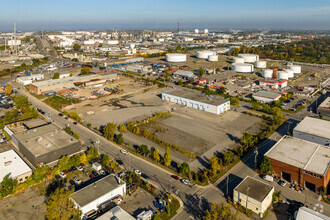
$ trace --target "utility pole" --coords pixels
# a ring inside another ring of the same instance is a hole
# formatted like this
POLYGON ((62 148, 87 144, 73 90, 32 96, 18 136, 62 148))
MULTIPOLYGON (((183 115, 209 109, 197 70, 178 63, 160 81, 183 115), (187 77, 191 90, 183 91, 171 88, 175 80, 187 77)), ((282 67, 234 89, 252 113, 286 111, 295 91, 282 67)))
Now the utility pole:
POLYGON ((228 187, 229 179, 229 175, 227 175, 226 186, 226 198, 228 195, 228 187))
POLYGON ((254 165, 256 170, 257 168, 257 163, 258 149, 256 145, 255 147, 255 151, 254 149, 255 157, 255 161, 254 159, 255 164, 254 165))

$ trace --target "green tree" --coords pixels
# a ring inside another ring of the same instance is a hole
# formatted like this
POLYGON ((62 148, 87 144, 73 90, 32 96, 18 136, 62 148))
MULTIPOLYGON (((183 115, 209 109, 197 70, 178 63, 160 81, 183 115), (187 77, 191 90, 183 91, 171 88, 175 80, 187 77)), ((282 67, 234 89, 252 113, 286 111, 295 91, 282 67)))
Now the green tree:
POLYGON ((79 159, 80 159, 80 163, 87 163, 87 155, 85 153, 81 153, 83 154, 80 154, 79 159))
POLYGON ((164 164, 167 168, 168 167, 171 165, 171 158, 170 151, 170 147, 167 147, 165 151, 164 158, 164 164))
POLYGON ((231 105, 235 105, 235 106, 239 105, 239 99, 234 97, 231 97, 230 99, 230 103, 231 105))
POLYGON ((77 139, 79 140, 80 139, 80 135, 79 134, 75 132, 72 136, 77 139))
POLYGON ((102 159, 101 161, 102 163, 103 164, 110 167, 110 161, 111 163, 110 156, 107 154, 105 154, 102 159))
POLYGON ((96 147, 93 147, 89 149, 87 155, 87 159, 90 160, 97 158, 99 155, 98 151, 96 147))
POLYGON ((220 72, 220 68, 216 68, 216 72, 220 72))
POLYGON ((224 87, 219 87, 221 88, 217 89, 217 93, 220 94, 225 94, 226 92, 226 88, 224 87))
POLYGON ((29 107, 30 104, 28 100, 27 96, 23 95, 18 96, 14 97, 15 98, 13 100, 15 104, 18 109, 23 110, 28 107, 29 107))
POLYGON ((269 159, 269 158, 265 156, 260 164, 260 171, 265 174, 269 174, 272 170, 273 172, 273 168, 269 159))
POLYGON ((124 141, 123 134, 121 133, 117 134, 116 134, 114 138, 115 143, 119 144, 119 145, 123 143, 124 141))
POLYGON ((205 71, 201 66, 198 71, 198 77, 201 78, 205 73, 205 71))
POLYGON ((280 125, 283 119, 283 116, 281 112, 281 109, 277 107, 273 107, 272 109, 273 117, 273 121, 275 125, 280 125))
POLYGON ((205 216, 204 214, 203 220, 231 220, 235 219, 235 217, 231 210, 231 208, 229 204, 227 203, 223 203, 217 204, 213 203, 209 206, 211 207, 205 211, 205 216))
POLYGON ((109 51, 106 51, 105 56, 108 57, 109 57, 109 51))
POLYGON ((159 150, 157 147, 153 152, 153 159, 157 162, 161 161, 160 160, 159 150))
POLYGON ((61 74, 57 72, 56 71, 53 75, 52 79, 59 79, 60 75, 61 74))
POLYGON ((81 49, 81 45, 77 43, 76 42, 73 46, 73 48, 75 51, 79 51, 81 49))
POLYGON ((0 192, 1 198, 3 198, 15 192, 15 189, 17 185, 17 180, 13 180, 10 176, 10 174, 7 174, 3 179, 0 185, 0 192))
POLYGON ((214 156, 213 155, 210 159, 210 169, 213 174, 216 174, 219 170, 220 172, 221 167, 219 163, 219 161, 218 157, 214 156))
POLYGON ((13 90, 11 86, 6 86, 5 89, 5 95, 11 95, 12 94, 12 90, 13 90))
POLYGON ((257 137, 256 137, 251 134, 247 132, 244 132, 242 138, 240 140, 241 143, 245 146, 249 147, 253 145, 257 140, 257 137))
POLYGON ((117 124, 113 123, 111 123, 109 122, 103 129, 103 133, 105 137, 109 140, 112 140, 114 137, 115 132, 117 128, 117 124))
POLYGON ((233 161, 233 157, 234 155, 232 151, 226 151, 223 157, 224 161, 224 164, 227 165, 233 161))
POLYGON ((61 157, 58 163, 58 166, 60 170, 67 170, 71 168, 70 163, 69 164, 70 157, 66 155, 65 155, 61 157))
POLYGON ((139 148, 138 150, 138 154, 139 153, 144 156, 148 154, 149 154, 149 150, 147 145, 142 144, 139 148))
POLYGON ((180 167, 180 173, 184 174, 186 177, 190 178, 190 171, 191 173, 189 165, 187 162, 183 162, 180 167))
POLYGON ((119 132, 123 132, 122 133, 127 131, 127 128, 125 124, 123 124, 119 126, 119 132))
POLYGON ((64 188, 58 188, 47 198, 46 202, 46 206, 47 210, 46 209, 45 215, 48 220, 61 220, 78 219, 81 215, 82 214, 80 210, 74 208, 74 204, 72 200, 68 197, 75 191, 73 190, 67 191, 66 192, 64 188))
POLYGON ((183 83, 181 79, 179 80, 178 80, 177 84, 180 85, 184 84, 183 83))
POLYGON ((80 74, 82 75, 86 75, 90 73, 91 72, 91 68, 89 67, 82 67, 80 74))

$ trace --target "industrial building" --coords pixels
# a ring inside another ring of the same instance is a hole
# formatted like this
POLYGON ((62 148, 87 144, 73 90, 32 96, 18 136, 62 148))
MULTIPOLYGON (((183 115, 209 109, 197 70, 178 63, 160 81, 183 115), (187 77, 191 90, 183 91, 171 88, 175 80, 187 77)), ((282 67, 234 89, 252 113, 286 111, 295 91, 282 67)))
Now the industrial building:
POLYGON ((31 75, 19 77, 16 78, 16 82, 17 82, 23 85, 27 85, 32 83, 34 81, 42 80, 44 79, 44 75, 42 74, 35 74, 31 75))
POLYGON ((330 146, 330 122, 328 121, 316 118, 309 117, 305 117, 293 130, 293 137, 301 139, 319 144, 327 146, 330 146))
POLYGON ((52 90, 59 90, 67 88, 71 88, 75 87, 75 83, 87 82, 101 80, 109 81, 113 81, 117 79, 117 74, 115 73, 113 74, 94 74, 83 76, 78 76, 66 78, 56 79, 49 80, 31 83, 29 86, 30 91, 36 94, 41 94, 44 92, 52 90))
POLYGON ((196 79, 197 77, 192 71, 178 70, 176 72, 172 73, 173 78, 180 78, 186 80, 196 79))
POLYGON ((317 113, 320 115, 327 117, 330 117, 330 97, 327 98, 321 103, 317 109, 317 113))
POLYGON ((330 217, 324 215, 312 209, 308 208, 304 206, 302 207, 300 207, 296 215, 295 220, 326 220, 330 220, 330 217))
POLYGON ((9 174, 10 179, 16 179, 20 184, 28 179, 28 177, 32 175, 32 170, 18 154, 13 150, 9 150, 4 152, 0 153, 0 182, 2 182, 3 178, 7 175, 9 174))
POLYGON ((230 100, 215 96, 210 96, 202 95, 201 93, 197 93, 185 90, 178 89, 174 89, 162 93, 162 99, 171 102, 179 104, 200 110, 216 114, 220 114, 226 111, 230 110, 230 100))
POLYGON ((108 220, 112 219, 117 220, 137 220, 122 208, 119 206, 115 206, 107 212, 100 216, 101 217, 96 218, 96 220, 108 220))
POLYGON ((281 80, 277 79, 274 80, 270 78, 266 78, 265 80, 259 80, 259 85, 262 87, 267 87, 275 89, 282 88, 286 87, 287 86, 287 82, 289 81, 285 80, 281 80))
POLYGON ((235 187, 233 194, 233 197, 234 203, 242 205, 242 206, 246 207, 256 213, 261 217, 262 217, 264 212, 268 209, 272 202, 272 196, 274 192, 274 187, 268 184, 256 179, 249 176, 247 176, 239 185, 235 187))
POLYGON ((59 159, 64 155, 71 155, 80 151, 81 149, 80 141, 68 134, 63 130, 52 124, 41 119, 30 119, 32 120, 21 121, 5 125, 4 129, 8 134, 13 142, 18 148, 21 154, 28 159, 29 162, 35 167, 41 164, 47 164, 55 161, 59 159))
POLYGON ((291 183, 299 184, 302 187, 307 188, 313 191, 319 190, 323 187, 327 187, 330 179, 330 171, 329 167, 330 159, 329 157, 330 153, 330 148, 325 146, 293 137, 288 136, 284 136, 265 154, 269 159, 276 175, 291 183))
POLYGON ((123 198, 126 194, 126 183, 118 177, 112 174, 107 176, 102 179, 97 181, 90 185, 79 190, 72 194, 70 198, 74 202, 74 206, 80 210, 81 210, 83 215, 93 210, 97 211, 100 206, 105 203, 117 198, 123 198))
POLYGON ((280 94, 268 92, 263 91, 259 91, 259 92, 253 94, 252 97, 258 101, 264 103, 269 103, 279 100, 281 96, 280 94))

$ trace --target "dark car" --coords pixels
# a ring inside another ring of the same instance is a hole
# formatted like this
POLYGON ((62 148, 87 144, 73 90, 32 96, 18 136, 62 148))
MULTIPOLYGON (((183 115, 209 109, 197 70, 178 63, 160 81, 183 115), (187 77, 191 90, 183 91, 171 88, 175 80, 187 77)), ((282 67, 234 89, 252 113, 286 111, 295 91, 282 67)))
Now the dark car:
POLYGON ((77 125, 77 122, 75 121, 72 123, 75 125, 77 125))
POLYGON ((77 171, 77 168, 74 166, 72 166, 71 169, 73 171, 77 171))
POLYGON ((68 117, 65 117, 65 119, 68 119, 68 117))
POLYGON ((61 113, 57 114, 60 116, 63 116, 63 114, 61 113))
POLYGON ((95 180, 95 177, 92 173, 89 177, 93 180, 94 178, 95 180))
POLYGON ((96 171, 92 171, 92 174, 96 177, 100 176, 99 175, 96 171))
POLYGON ((123 162, 120 160, 116 160, 116 161, 119 165, 123 165, 123 162))
POLYGON ((141 177, 143 177, 145 179, 149 179, 149 176, 143 173, 142 172, 141 177))
POLYGON ((176 180, 177 180, 181 179, 179 177, 175 175, 171 175, 172 178, 176 180))

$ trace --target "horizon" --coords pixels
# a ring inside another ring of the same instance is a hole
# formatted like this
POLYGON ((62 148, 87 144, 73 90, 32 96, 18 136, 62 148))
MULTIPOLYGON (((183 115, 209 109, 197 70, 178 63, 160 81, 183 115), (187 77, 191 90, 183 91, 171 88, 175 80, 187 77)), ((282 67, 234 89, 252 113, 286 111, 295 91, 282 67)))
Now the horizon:
POLYGON ((293 0, 289 1, 279 0, 275 2, 268 2, 260 0, 253 0, 248 2, 241 0, 237 0, 234 2, 227 2, 212 0, 207 0, 202 3, 196 0, 189 1, 185 0, 178 1, 168 0, 165 5, 162 1, 156 0, 142 0, 138 1, 130 0, 123 2, 116 1, 98 0, 92 2, 84 0, 79 1, 75 0, 69 1, 58 0, 57 2, 51 2, 39 0, 25 1, 15 0, 12 2, 5 2, 1 5, 7 9, 0 16, 0 31, 9 31, 13 30, 13 23, 16 19, 18 31, 38 31, 45 30, 49 31, 72 30, 110 30, 115 29, 122 30, 124 25, 126 30, 143 30, 147 29, 156 30, 177 30, 177 22, 180 22, 180 30, 191 30, 196 28, 200 29, 221 30, 228 29, 251 30, 330 30, 330 2, 326 0, 322 0, 315 2, 301 2, 297 0, 293 0))

